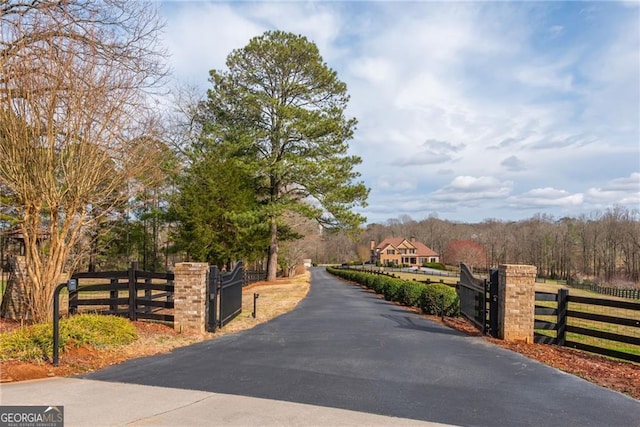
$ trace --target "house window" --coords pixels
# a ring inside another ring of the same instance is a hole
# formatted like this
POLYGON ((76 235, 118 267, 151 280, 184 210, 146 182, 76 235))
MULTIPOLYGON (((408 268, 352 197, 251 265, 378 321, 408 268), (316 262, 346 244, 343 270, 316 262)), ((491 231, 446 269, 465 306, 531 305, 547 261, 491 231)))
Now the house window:
POLYGON ((388 255, 393 255, 395 254, 395 250, 393 249, 388 249, 387 252, 388 255))
POLYGON ((434 263, 437 262, 436 258, 432 258, 434 257, 430 258, 430 262, 434 263))

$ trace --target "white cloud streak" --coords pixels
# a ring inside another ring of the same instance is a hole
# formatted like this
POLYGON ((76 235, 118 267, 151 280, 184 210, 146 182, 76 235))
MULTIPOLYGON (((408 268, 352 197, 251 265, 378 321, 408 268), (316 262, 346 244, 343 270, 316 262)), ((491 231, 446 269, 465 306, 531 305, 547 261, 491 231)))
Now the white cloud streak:
POLYGON ((223 68, 226 55, 266 30, 279 29, 303 34, 316 43, 325 60, 347 84, 352 99, 347 113, 358 118, 358 128, 350 151, 362 157, 361 176, 372 189, 368 207, 361 212, 378 222, 407 213, 421 219, 436 210, 453 219, 473 221, 486 217, 521 218, 535 211, 565 215, 620 204, 640 209, 638 176, 640 161, 640 7, 617 3, 475 2, 362 2, 260 2, 256 3, 196 2, 162 4, 169 22, 166 41, 173 54, 173 65, 178 78, 199 79, 205 89, 208 70, 223 68))

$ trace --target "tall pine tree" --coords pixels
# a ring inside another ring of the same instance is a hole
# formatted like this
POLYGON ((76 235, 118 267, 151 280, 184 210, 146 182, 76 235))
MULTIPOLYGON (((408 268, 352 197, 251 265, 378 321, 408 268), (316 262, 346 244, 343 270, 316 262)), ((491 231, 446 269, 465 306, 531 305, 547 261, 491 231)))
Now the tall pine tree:
POLYGON ((275 280, 277 267, 279 227, 285 214, 292 211, 317 220, 326 227, 356 229, 365 221, 364 217, 352 211, 353 207, 365 205, 369 190, 360 182, 354 182, 360 175, 352 169, 362 161, 358 156, 347 155, 348 141, 352 138, 356 123, 356 119, 344 117, 349 98, 346 85, 337 78, 337 73, 325 64, 315 44, 301 36, 274 30, 252 39, 248 45, 231 53, 226 60, 227 71, 210 71, 212 87, 208 92, 208 97, 203 110, 205 136, 218 142, 218 146, 236 169, 256 180, 255 195, 261 215, 265 216, 269 234, 268 280, 275 280))

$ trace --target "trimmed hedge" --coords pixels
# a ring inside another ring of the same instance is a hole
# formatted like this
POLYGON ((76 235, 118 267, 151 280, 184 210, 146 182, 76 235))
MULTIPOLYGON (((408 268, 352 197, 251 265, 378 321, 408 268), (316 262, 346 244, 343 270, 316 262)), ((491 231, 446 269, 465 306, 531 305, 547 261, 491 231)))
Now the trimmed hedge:
POLYGON ((424 313, 452 317, 459 316, 460 310, 459 296, 454 288, 443 284, 426 284, 414 281, 410 281, 383 275, 378 275, 363 271, 326 267, 327 272, 347 280, 364 285, 378 294, 383 295, 386 300, 397 302, 406 306, 420 307, 424 313))
POLYGON ((446 285, 440 284, 432 284, 424 288, 420 297, 420 306, 425 314, 442 315, 450 317, 459 315, 460 309, 460 301, 457 292, 452 288, 446 285))
POLYGON ((435 263, 431 262, 433 263, 424 263, 423 266, 429 268, 441 270, 446 270, 446 266, 442 263, 435 263))
POLYGON ((398 297, 398 301, 402 304, 407 306, 420 307, 421 296, 425 287, 430 286, 417 282, 405 282, 401 289, 398 297))

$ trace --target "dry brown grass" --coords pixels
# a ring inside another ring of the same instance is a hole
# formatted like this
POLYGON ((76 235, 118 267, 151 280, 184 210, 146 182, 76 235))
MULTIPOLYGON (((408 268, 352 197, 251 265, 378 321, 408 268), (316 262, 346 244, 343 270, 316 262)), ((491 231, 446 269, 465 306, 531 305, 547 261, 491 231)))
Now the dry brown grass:
POLYGON ((218 331, 215 335, 220 335, 232 333, 251 328, 290 311, 294 309, 301 300, 307 295, 310 284, 310 273, 307 271, 292 278, 280 279, 275 283, 263 282, 257 282, 243 289, 243 304, 242 313, 236 317, 233 321, 218 331), (257 301, 256 318, 252 318, 253 306, 253 293, 259 294, 257 301))

